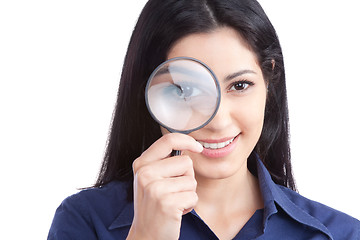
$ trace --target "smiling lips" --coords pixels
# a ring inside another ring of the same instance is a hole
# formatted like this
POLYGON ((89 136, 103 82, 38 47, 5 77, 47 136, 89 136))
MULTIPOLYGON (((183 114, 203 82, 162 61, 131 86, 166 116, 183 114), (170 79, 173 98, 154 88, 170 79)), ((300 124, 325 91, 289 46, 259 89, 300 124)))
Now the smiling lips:
POLYGON ((204 148, 211 149, 218 149, 223 148, 230 144, 232 141, 233 143, 234 138, 231 139, 223 142, 213 143, 204 142, 202 141, 197 141, 202 144, 204 148))
POLYGON ((197 141, 203 145, 204 149, 202 153, 204 155, 207 157, 213 158, 217 158, 224 157, 229 154, 235 149, 236 143, 238 139, 238 135, 236 137, 224 139, 216 140, 209 140, 197 141))

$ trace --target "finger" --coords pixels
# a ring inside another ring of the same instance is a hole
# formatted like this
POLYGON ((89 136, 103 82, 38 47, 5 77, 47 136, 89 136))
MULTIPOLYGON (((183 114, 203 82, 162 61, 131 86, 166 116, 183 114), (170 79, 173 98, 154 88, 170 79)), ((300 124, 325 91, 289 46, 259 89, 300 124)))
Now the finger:
POLYGON ((164 196, 170 193, 174 193, 191 191, 195 192, 196 190, 197 183, 195 179, 195 178, 187 176, 182 176, 180 177, 163 179, 155 181, 149 184, 145 189, 146 194, 149 194, 153 199, 157 199, 159 200, 163 199, 164 196))
POLYGON ((164 159, 160 161, 153 162, 144 166, 143 167, 140 171, 147 171, 146 175, 158 176, 158 178, 165 178, 181 176, 185 175, 188 176, 194 176, 193 162, 189 156, 185 155, 181 156, 175 156, 168 158, 164 159))
POLYGON ((183 215, 183 214, 192 210, 196 205, 198 201, 198 195, 193 191, 184 191, 186 192, 181 192, 169 194, 164 197, 162 203, 161 201, 162 207, 162 211, 167 211, 168 213, 174 211, 174 214, 179 214, 183 215))
POLYGON ((134 174, 135 179, 139 183, 142 188, 145 188, 149 184, 155 181, 168 178, 183 176, 188 176, 194 178, 194 174, 193 163, 189 156, 183 155, 185 156, 176 156, 159 161, 153 162, 147 164, 138 169, 134 174))
POLYGON ((170 133, 166 134, 154 143, 138 158, 133 162, 133 170, 134 174, 142 167, 148 163, 153 162, 157 160, 161 160, 169 156, 173 149, 182 150, 189 150, 195 152, 200 152, 203 150, 203 146, 191 137, 184 134, 176 133, 170 133))
POLYGON ((179 151, 187 150, 199 153, 203 151, 203 146, 193 138, 187 135, 179 133, 170 133, 164 135, 148 148, 142 155, 143 161, 152 161, 165 158, 169 156, 173 150, 181 150, 179 151))

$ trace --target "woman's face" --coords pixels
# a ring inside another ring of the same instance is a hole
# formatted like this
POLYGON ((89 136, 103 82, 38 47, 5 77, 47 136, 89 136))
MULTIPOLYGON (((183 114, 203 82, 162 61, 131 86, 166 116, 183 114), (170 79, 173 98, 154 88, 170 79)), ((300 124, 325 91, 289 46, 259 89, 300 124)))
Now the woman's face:
MULTIPOLYGON (((202 128, 189 134, 204 146, 204 150, 201 154, 197 154, 190 152, 183 152, 192 158, 194 165, 194 169, 197 177, 217 179, 229 177, 247 170, 245 162, 259 139, 263 126, 266 97, 266 84, 254 53, 251 50, 239 33, 228 27, 221 27, 210 33, 202 33, 189 35, 179 40, 170 50, 168 55, 168 59, 176 57, 190 57, 195 58, 203 62, 211 68, 217 77, 219 81, 221 89, 221 101, 219 109, 216 115, 209 124, 202 128)), ((161 128, 163 134, 167 132, 164 128, 161 128)))

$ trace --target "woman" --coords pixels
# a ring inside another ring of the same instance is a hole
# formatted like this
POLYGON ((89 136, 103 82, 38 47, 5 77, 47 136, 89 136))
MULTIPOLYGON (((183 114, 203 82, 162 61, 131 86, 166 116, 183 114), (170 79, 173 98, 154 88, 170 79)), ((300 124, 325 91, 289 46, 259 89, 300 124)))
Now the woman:
POLYGON ((288 129, 288 115, 283 57, 276 33, 260 5, 254 0, 150 0, 143 10, 133 33, 125 60, 111 132, 104 161, 95 187, 81 192, 66 199, 57 210, 47 239, 356 239, 360 239, 360 222, 342 213, 300 196, 296 191, 291 168, 288 129), (187 135, 169 132, 153 120, 146 107, 144 93, 146 82, 153 70, 164 61, 177 57, 190 57, 200 60, 211 68, 219 80, 222 95, 219 110, 211 122, 204 127, 187 135), (182 151, 182 155, 171 157, 171 153, 174 149, 182 151))

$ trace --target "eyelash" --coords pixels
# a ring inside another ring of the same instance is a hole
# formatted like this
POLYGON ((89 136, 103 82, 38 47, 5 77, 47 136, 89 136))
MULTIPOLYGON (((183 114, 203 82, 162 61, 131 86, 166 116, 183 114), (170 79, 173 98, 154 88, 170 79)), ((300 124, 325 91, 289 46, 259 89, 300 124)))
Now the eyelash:
POLYGON ((245 80, 239 80, 241 81, 237 81, 233 83, 229 86, 228 92, 233 91, 237 91, 241 92, 244 91, 251 86, 255 85, 254 84, 253 82, 245 80), (239 85, 240 84, 242 85, 242 89, 233 89, 231 88, 235 88, 236 85, 239 85), (243 86, 244 84, 245 86, 245 87, 243 86))

